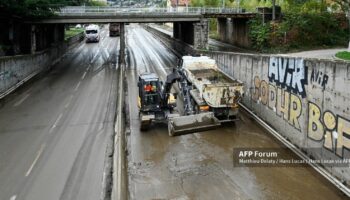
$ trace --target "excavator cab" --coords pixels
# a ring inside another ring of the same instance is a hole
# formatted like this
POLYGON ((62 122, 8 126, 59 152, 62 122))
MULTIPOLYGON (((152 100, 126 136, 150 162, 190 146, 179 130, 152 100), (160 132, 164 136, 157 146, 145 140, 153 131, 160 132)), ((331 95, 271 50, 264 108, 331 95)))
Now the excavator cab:
POLYGON ((160 110, 161 102, 161 83, 156 75, 156 74, 151 73, 147 73, 139 76, 138 89, 139 87, 139 100, 138 104, 141 112, 154 112, 160 110))
POLYGON ((169 74, 164 85, 157 75, 153 73, 144 73, 139 76, 138 84, 139 92, 138 103, 139 111, 139 115, 141 123, 140 130, 144 131, 148 130, 152 122, 167 122, 169 135, 172 136, 179 135, 207 130, 214 128, 220 125, 220 122, 214 117, 213 113, 204 113, 196 115, 180 116, 179 113, 174 112, 174 108, 176 107, 176 94, 171 93, 171 88, 174 82, 181 80, 181 78, 174 69, 173 73, 169 74))

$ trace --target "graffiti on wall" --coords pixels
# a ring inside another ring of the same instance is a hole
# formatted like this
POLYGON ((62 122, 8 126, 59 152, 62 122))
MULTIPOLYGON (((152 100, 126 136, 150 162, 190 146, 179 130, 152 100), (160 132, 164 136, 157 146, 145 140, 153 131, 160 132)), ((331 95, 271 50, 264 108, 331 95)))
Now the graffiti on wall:
POLYGON ((324 91, 325 89, 326 84, 327 86, 328 80, 329 78, 327 74, 324 73, 315 67, 312 70, 310 78, 310 81, 311 83, 320 85, 323 89, 324 91))
POLYGON ((325 89, 329 79, 328 75, 313 68, 309 78, 308 75, 308 67, 304 65, 303 59, 295 58, 271 57, 269 62, 268 71, 268 77, 266 81, 257 76, 254 77, 254 86, 252 94, 252 100, 256 102, 264 105, 276 113, 276 115, 284 120, 300 132, 306 132, 308 138, 323 143, 324 148, 333 152, 339 157, 343 157, 344 149, 350 150, 350 120, 344 118, 329 111, 322 111, 320 107, 315 103, 308 100, 306 88, 309 79, 311 84, 316 84, 325 89), (302 119, 302 115, 306 117, 306 124, 304 118, 302 119))
POLYGON ((304 64, 303 59, 286 58, 280 57, 271 57, 269 64, 268 77, 270 82, 275 82, 277 86, 279 86, 284 89, 290 92, 301 95, 302 97, 306 97, 305 85, 307 85, 307 68, 304 64))

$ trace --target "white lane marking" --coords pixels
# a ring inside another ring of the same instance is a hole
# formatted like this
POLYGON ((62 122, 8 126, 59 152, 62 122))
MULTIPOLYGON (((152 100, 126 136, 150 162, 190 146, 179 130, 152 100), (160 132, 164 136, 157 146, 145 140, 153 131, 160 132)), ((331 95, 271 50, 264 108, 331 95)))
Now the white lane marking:
POLYGON ((84 73, 81 79, 83 80, 85 77, 87 73, 88 72, 84 72, 84 73))
POLYGON ((96 57, 100 52, 100 49, 98 49, 96 53, 92 59, 90 63, 93 63, 96 57))
POLYGON ((30 174, 36 163, 40 157, 46 145, 45 143, 41 145, 41 147, 38 152, 37 155, 32 164, 28 170, 25 175, 26 177, 30 174))
POLYGON ((9 199, 12 200, 16 200, 17 196, 18 195, 14 195, 9 199))
POLYGON ((64 109, 68 108, 69 104, 70 105, 72 98, 73 100, 73 95, 70 95, 70 96, 67 102, 64 107, 66 108, 64 109))
POLYGON ((31 94, 26 94, 24 97, 13 105, 14 107, 18 106, 24 102, 30 95, 31 94))
POLYGON ((64 115, 61 113, 54 123, 52 127, 50 128, 49 133, 52 133, 54 129, 55 127, 56 129, 57 125, 62 117, 64 115))
POLYGON ((80 80, 74 90, 75 91, 77 91, 81 83, 80 80))

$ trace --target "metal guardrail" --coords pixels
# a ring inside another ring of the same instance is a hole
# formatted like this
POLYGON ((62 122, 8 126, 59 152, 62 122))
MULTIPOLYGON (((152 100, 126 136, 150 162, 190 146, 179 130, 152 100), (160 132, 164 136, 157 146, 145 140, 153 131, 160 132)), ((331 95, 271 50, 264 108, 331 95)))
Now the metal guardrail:
POLYGON ((60 16, 79 15, 100 15, 113 14, 111 15, 122 14, 126 15, 129 14, 155 14, 159 15, 164 14, 164 15, 175 14, 184 15, 188 14, 191 15, 196 14, 200 15, 209 14, 235 14, 244 13, 244 9, 238 8, 231 8, 209 7, 189 7, 167 8, 159 8, 155 7, 141 8, 129 8, 111 7, 107 6, 103 7, 74 6, 64 7, 55 13, 60 16))

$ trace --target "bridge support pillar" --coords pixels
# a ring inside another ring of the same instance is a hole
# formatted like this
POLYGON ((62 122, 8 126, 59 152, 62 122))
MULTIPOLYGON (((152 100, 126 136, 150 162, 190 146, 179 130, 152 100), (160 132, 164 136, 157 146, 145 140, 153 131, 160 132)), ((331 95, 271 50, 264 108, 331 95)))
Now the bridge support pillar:
POLYGON ((207 49, 208 47, 208 39, 209 35, 208 26, 208 21, 207 19, 203 19, 199 22, 175 22, 173 28, 173 34, 174 38, 178 39, 188 44, 193 45, 194 48, 199 49, 207 49))
POLYGON ((194 48, 199 49, 208 49, 209 31, 208 19, 202 19, 200 22, 194 23, 194 48))
POLYGON ((218 18, 217 29, 220 40, 227 43, 242 47, 250 47, 251 41, 250 43, 249 34, 249 29, 248 22, 249 18, 218 18))
POLYGON ((125 64, 125 23, 120 23, 120 47, 119 60, 119 64, 125 64))
POLYGON ((36 51, 36 27, 37 26, 33 25, 31 27, 31 33, 30 31, 31 36, 30 39, 31 43, 30 48, 31 46, 30 50, 31 54, 34 54, 36 51))

